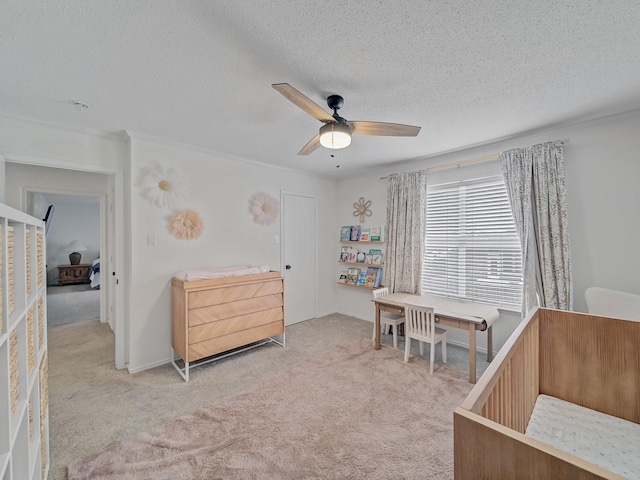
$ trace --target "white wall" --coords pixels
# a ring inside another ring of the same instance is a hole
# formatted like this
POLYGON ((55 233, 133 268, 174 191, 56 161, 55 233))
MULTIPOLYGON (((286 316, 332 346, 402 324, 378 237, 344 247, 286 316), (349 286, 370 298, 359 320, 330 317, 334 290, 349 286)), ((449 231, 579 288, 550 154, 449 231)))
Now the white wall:
MULTIPOLYGON (((564 152, 567 179, 569 227, 574 285, 574 310, 587 311, 583 293, 588 286, 600 286, 640 294, 640 252, 637 247, 640 230, 638 211, 640 201, 640 111, 634 113, 557 129, 534 135, 525 136, 452 154, 427 159, 410 164, 340 181, 338 185, 338 208, 333 230, 337 239, 340 226, 358 223, 352 215, 352 205, 361 195, 372 202, 373 215, 363 225, 374 225, 384 222, 386 209, 386 182, 379 178, 390 173, 413 170, 456 162, 492 154, 515 147, 524 147, 547 141, 568 139, 564 152)), ((339 311, 362 318, 372 319, 373 315, 370 292, 337 285, 336 307, 339 311)), ((494 348, 498 350, 519 322, 519 315, 501 311, 501 318, 494 327, 494 348)), ((459 168, 473 169, 479 177, 493 174, 497 171, 495 162, 487 162, 459 168)), ((435 183, 457 174, 455 169, 429 172, 428 183, 435 183)), ((467 344, 467 333, 454 330, 447 336, 456 342, 467 344)), ((479 348, 486 348, 486 335, 481 334, 478 343, 479 348)), ((336 259, 340 250, 334 240, 336 259)), ((340 268, 336 263, 336 279, 340 268)))
POLYGON ((131 199, 131 266, 132 270, 131 287, 130 325, 131 347, 130 370, 134 371, 167 361, 169 357, 170 335, 170 282, 173 275, 181 270, 225 266, 237 264, 267 265, 276 270, 280 269, 280 245, 274 243, 274 235, 280 235, 280 220, 268 226, 260 225, 254 222, 249 212, 249 199, 255 192, 264 191, 279 199, 281 190, 317 196, 318 211, 318 289, 317 293, 318 315, 334 312, 333 265, 328 260, 333 259, 334 249, 329 239, 333 240, 332 222, 335 209, 335 181, 241 161, 232 160, 182 146, 169 144, 132 134, 131 143, 131 178, 135 181, 141 168, 158 162, 172 166, 185 176, 186 197, 181 203, 181 208, 195 209, 204 220, 204 231, 200 238, 193 240, 178 240, 168 232, 168 217, 179 210, 161 209, 151 205, 141 196, 137 187, 133 187, 131 199), (157 246, 147 246, 147 234, 156 235, 157 246))
MULTIPOLYGON (((6 178, 5 167, 5 161, 4 157, 0 154, 0 178, 6 178)), ((0 181, 0 203, 5 203, 5 182, 0 181)))
POLYGON ((55 159, 65 162, 90 165, 97 165, 110 168, 125 168, 128 163, 128 151, 124 138, 113 135, 90 134, 48 124, 20 120, 0 115, 0 154, 6 156, 8 161, 17 156, 28 156, 32 158, 55 159))

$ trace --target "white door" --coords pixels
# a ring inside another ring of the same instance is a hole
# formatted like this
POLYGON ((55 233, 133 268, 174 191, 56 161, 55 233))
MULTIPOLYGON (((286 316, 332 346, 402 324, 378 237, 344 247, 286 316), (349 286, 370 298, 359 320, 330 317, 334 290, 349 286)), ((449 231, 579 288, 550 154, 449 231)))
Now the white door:
POLYGON ((282 192, 282 207, 282 266, 281 270, 284 274, 285 282, 285 324, 289 325, 316 317, 316 201, 315 197, 282 192))

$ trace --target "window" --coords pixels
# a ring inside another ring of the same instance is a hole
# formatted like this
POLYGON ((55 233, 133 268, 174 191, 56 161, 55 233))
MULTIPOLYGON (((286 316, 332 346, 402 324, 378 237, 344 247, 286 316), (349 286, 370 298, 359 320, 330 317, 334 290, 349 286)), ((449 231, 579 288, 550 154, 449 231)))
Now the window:
POLYGON ((521 251, 519 239, 514 225, 508 196, 502 176, 486 178, 427 187, 427 210, 425 248, 422 277, 422 294, 436 295, 494 305, 503 308, 517 311, 521 310, 522 280, 521 251))

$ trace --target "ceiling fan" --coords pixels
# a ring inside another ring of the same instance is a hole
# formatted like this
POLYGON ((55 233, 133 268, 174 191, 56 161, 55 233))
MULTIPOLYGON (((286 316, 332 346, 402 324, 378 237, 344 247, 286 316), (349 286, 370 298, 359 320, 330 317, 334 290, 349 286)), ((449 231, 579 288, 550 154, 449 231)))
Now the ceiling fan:
POLYGON ((421 127, 394 123, 363 121, 348 121, 339 115, 338 110, 344 106, 344 98, 338 95, 330 95, 327 99, 327 104, 335 113, 330 114, 302 93, 286 83, 272 84, 272 87, 297 106, 324 124, 320 128, 319 133, 315 136, 299 151, 297 155, 308 155, 321 146, 332 149, 345 148, 351 144, 351 134, 364 135, 389 136, 417 136, 421 127))

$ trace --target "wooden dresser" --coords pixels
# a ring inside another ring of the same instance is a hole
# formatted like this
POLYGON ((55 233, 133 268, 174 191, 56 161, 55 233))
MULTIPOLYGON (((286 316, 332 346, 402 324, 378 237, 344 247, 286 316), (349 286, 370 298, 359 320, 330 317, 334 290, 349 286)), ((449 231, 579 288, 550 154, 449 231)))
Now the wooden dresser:
POLYGON ((172 349, 181 357, 185 364, 184 371, 172 362, 187 382, 189 363, 260 341, 276 335, 284 334, 284 280, 276 270, 271 272, 239 276, 190 281, 184 281, 176 277, 172 278, 172 349))
POLYGON ((85 283, 89 283, 89 271, 90 265, 86 264, 80 265, 59 265, 57 266, 59 273, 59 284, 62 285, 85 283))

